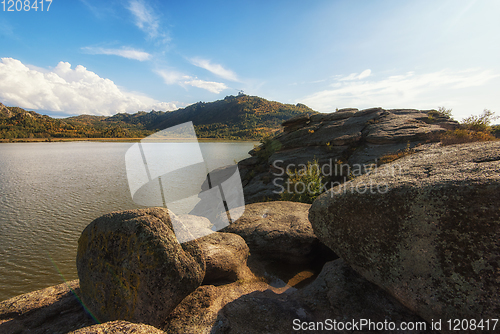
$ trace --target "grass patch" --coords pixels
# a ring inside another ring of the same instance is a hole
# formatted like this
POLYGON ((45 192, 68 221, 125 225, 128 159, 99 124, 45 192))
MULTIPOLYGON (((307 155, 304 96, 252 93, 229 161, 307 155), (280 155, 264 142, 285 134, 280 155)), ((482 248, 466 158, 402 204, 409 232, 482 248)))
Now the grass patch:
POLYGON ((449 130, 440 135, 439 140, 443 146, 473 142, 489 141, 498 140, 497 134, 499 131, 498 126, 490 126, 492 121, 498 118, 493 112, 485 108, 483 112, 480 116, 472 115, 462 120, 458 128, 453 130, 449 130))
POLYGON ((321 193, 323 189, 324 183, 322 182, 323 178, 321 173, 321 169, 317 159, 307 162, 307 167, 303 169, 299 169, 292 172, 288 173, 288 178, 285 189, 281 194, 280 200, 285 201, 289 201, 307 203, 311 204, 321 193))
POLYGON ((449 130, 440 135, 440 139, 441 145, 446 146, 448 145, 459 144, 474 142, 487 141, 497 140, 499 139, 489 132, 480 131, 476 131, 469 129, 460 128, 453 130, 449 130))
POLYGON ((377 164, 378 166, 392 162, 405 156, 410 155, 415 153, 414 149, 410 147, 409 141, 405 149, 399 151, 394 153, 390 153, 382 156, 377 160, 377 164))

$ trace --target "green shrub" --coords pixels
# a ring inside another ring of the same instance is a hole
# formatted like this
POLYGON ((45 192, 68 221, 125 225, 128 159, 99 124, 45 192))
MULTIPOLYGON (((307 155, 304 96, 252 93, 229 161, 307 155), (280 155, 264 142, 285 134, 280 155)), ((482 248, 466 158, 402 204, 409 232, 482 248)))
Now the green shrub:
POLYGON ((254 147, 254 151, 255 151, 258 158, 262 161, 267 161, 270 156, 281 148, 282 144, 277 140, 274 139, 269 136, 265 136, 260 139, 261 144, 257 147, 254 147))
POLYGON ((491 134, 495 136, 496 138, 500 138, 500 125, 494 125, 496 126, 492 126, 491 134))
POLYGON ((485 108, 483 112, 480 116, 472 115, 467 118, 463 119, 461 123, 463 127, 468 130, 474 131, 487 132, 491 132, 491 127, 490 125, 492 121, 498 118, 498 116, 495 116, 495 113, 485 108))
POLYGON ((440 107, 439 106, 437 111, 439 115, 446 117, 450 119, 452 119, 452 109, 447 109, 443 106, 440 107))
POLYGON ((444 107, 438 107, 438 110, 432 110, 427 113, 428 117, 426 121, 426 123, 434 123, 437 119, 438 118, 443 118, 453 119, 452 116, 452 109, 447 109, 444 107))
POLYGON ((322 181, 321 169, 316 158, 315 160, 307 162, 307 166, 306 169, 299 169, 289 173, 287 182, 284 184, 285 189, 281 194, 281 200, 286 201, 290 201, 306 203, 312 203, 322 192, 324 184, 322 181))

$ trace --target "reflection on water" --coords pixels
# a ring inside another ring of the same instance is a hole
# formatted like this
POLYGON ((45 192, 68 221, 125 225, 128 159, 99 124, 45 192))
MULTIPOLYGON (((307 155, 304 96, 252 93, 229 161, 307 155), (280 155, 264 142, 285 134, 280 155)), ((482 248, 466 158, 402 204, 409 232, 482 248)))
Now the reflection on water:
MULTIPOLYGON (((125 170, 125 153, 132 143, 74 142, 62 142, 60 143, 20 143, 0 144, 0 300, 4 300, 19 294, 39 289, 77 278, 75 259, 78 239, 82 230, 94 219, 111 211, 140 208, 130 197, 125 170)), ((199 143, 204 154, 209 154, 218 159, 224 159, 229 164, 247 157, 247 152, 253 148, 254 143, 218 143, 199 143)), ((190 184, 188 179, 178 184, 190 184)))

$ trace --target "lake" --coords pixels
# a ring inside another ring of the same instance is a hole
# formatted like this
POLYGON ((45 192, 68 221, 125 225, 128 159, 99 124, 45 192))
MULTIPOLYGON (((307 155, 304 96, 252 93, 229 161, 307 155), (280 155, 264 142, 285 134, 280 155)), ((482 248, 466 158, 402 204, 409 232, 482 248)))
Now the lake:
MULTIPOLYGON (((8 143, 0 144, 0 301, 28 292, 40 289, 78 278, 75 262, 78 238, 85 227, 94 219, 110 211, 144 208, 132 201, 128 184, 125 165, 125 154, 134 143, 98 142, 56 142, 54 143, 8 143)), ((254 147, 255 142, 200 142, 201 150, 213 159, 231 164, 249 156, 247 152, 254 147)))

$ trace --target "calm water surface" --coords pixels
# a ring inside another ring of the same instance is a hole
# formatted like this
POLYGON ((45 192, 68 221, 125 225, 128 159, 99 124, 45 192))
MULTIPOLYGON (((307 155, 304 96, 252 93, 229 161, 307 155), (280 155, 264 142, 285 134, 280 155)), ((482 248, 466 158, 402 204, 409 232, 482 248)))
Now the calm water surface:
MULTIPOLYGON (((131 200, 125 169, 125 153, 132 143, 80 142, 64 142, 62 143, 10 143, 0 144, 0 301, 24 293, 36 290, 77 278, 75 259, 78 239, 83 229, 94 219, 111 211, 142 208, 131 200)), ((255 143, 250 142, 200 143, 203 153, 208 152, 211 156, 224 160, 229 164, 247 157, 247 152, 252 149, 255 143)))

